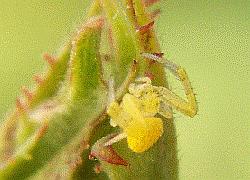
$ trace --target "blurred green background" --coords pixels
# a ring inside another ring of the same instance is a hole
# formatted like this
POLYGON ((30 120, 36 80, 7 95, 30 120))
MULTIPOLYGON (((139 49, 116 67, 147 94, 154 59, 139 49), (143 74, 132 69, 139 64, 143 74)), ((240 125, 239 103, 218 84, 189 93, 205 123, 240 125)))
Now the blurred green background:
MULTIPOLYGON (((183 66, 187 71, 191 80, 199 102, 199 114, 193 120, 178 113, 175 114, 175 119, 178 137, 178 144, 180 164, 180 179, 250 179, 250 103, 250 33, 250 0, 192 0, 188 1, 182 0, 163 0, 161 7, 162 13, 157 23, 157 31, 163 52, 165 52, 166 57, 183 66)), ((89 5, 89 1, 83 0, 72 0, 68 1, 58 0, 32 0, 18 1, 0 0, 0 117, 1 121, 9 109, 14 105, 15 99, 20 93, 21 85, 33 86, 32 77, 34 73, 42 72, 46 67, 41 57, 42 52, 55 53, 69 37, 84 17, 85 8, 89 5)), ((170 79, 171 87, 181 94, 182 88, 174 79, 170 79)))

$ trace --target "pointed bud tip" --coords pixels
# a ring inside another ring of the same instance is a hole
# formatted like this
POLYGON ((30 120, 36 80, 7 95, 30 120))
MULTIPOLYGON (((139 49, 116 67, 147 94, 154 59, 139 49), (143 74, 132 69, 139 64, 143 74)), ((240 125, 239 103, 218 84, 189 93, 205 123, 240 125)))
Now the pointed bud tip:
POLYGON ((106 146, 105 144, 111 139, 116 136, 118 135, 116 134, 111 134, 98 140, 92 147, 89 157, 91 159, 99 159, 100 161, 104 161, 108 163, 116 165, 129 166, 129 163, 124 159, 115 151, 111 145, 106 146))

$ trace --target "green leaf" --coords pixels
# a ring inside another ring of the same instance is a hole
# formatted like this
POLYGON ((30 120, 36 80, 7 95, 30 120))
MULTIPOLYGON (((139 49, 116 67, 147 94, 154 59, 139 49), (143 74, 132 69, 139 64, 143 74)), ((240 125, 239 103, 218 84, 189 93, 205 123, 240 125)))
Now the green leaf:
MULTIPOLYGON (((34 92, 32 92, 32 98, 28 100, 22 106, 26 106, 24 111, 27 111, 33 108, 49 98, 55 96, 66 76, 67 67, 69 60, 70 53, 71 49, 71 45, 67 45, 62 51, 59 55, 59 57, 55 59, 55 61, 46 74, 44 78, 41 83, 37 86, 34 92)), ((12 154, 16 145, 15 135, 17 127, 19 122, 23 122, 22 118, 23 118, 20 114, 20 113, 17 106, 16 108, 12 114, 8 115, 5 121, 1 124, 0 131, 0 138, 1 142, 0 147, 0 159, 4 160, 4 159, 12 154)))
MULTIPOLYGON (((97 62, 99 57, 98 53, 94 53, 99 50, 92 47, 98 48, 101 31, 99 26, 90 20, 78 35, 76 38, 75 46, 71 52, 71 66, 72 79, 71 79, 73 94, 71 101, 65 99, 61 99, 61 95, 55 100, 58 104, 54 107, 58 106, 63 108, 62 112, 55 111, 51 118, 47 119, 47 115, 41 122, 41 127, 37 129, 33 135, 23 144, 16 149, 14 155, 2 164, 1 163, 0 175, 0 179, 22 179, 31 176, 44 166, 49 165, 50 161, 58 154, 63 151, 65 146, 68 144, 73 143, 74 139, 83 135, 79 132, 88 131, 85 126, 98 116, 104 108, 105 96, 105 91, 101 88, 98 87, 102 86, 98 80, 99 75, 97 62), (90 75, 90 71, 82 71, 90 67, 92 70, 90 75), (82 97, 82 100, 77 98, 82 97), (75 54, 80 54, 79 56, 75 54)), ((68 89, 67 91, 64 93, 68 93, 68 89)))

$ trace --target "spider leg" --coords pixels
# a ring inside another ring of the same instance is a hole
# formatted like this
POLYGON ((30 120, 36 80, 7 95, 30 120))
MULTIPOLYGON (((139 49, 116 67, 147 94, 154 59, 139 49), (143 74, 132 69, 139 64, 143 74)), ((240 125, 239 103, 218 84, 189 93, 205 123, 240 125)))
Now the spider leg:
POLYGON ((194 117, 197 113, 198 107, 197 109, 197 104, 194 92, 193 91, 192 87, 185 70, 179 66, 169 61, 168 61, 167 65, 168 64, 167 68, 174 72, 173 74, 177 76, 180 80, 184 89, 186 96, 187 100, 185 100, 180 97, 168 89, 163 87, 157 87, 159 92, 161 92, 162 99, 168 103, 170 105, 186 115, 192 117, 194 117))
POLYGON ((170 107, 167 103, 161 102, 160 105, 159 114, 163 116, 168 119, 172 119, 173 118, 173 114, 171 106, 170 107))
POLYGON ((131 82, 133 82, 136 76, 137 72, 138 65, 137 61, 134 60, 131 66, 127 76, 125 80, 123 82, 121 86, 117 89, 116 94, 116 100, 119 101, 120 101, 127 91, 131 82))
POLYGON ((154 86, 154 87, 159 93, 163 102, 178 110, 184 114, 188 116, 193 117, 197 114, 197 109, 198 111, 196 99, 190 82, 188 76, 186 72, 183 68, 172 62, 165 59, 161 58, 156 55, 147 53, 142 53, 143 56, 147 58, 151 59, 163 64, 168 70, 180 80, 184 89, 187 99, 186 101, 174 93, 170 90, 164 87, 160 87, 154 86))
POLYGON ((125 138, 127 138, 127 134, 125 133, 121 133, 111 139, 107 142, 103 145, 105 146, 109 146, 120 141, 125 138))
POLYGON ((135 83, 141 84, 139 83, 144 84, 151 84, 151 80, 147 77, 142 77, 135 79, 135 83))

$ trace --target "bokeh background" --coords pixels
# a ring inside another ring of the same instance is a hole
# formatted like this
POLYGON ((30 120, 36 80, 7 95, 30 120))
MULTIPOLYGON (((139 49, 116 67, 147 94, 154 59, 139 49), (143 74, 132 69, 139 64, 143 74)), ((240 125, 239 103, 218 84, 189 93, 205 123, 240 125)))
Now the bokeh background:
MULTIPOLYGON (((162 13, 157 22, 157 31, 163 52, 167 58, 185 67, 191 80, 199 102, 199 114, 193 120, 176 112, 175 119, 178 137, 178 144, 180 164, 180 179, 216 179, 224 179, 228 180, 235 179, 250 179, 250 56, 250 1, 246 0, 162 0, 161 8, 162 13)), ((47 68, 41 57, 42 52, 56 53, 61 46, 84 18, 85 9, 89 4, 89 0, 32 0, 18 1, 0 0, 0 123, 6 114, 14 104, 15 100, 20 94, 20 89, 22 85, 33 87, 32 75, 47 68)), ((182 94, 182 87, 172 77, 170 81, 172 89, 182 94)))

